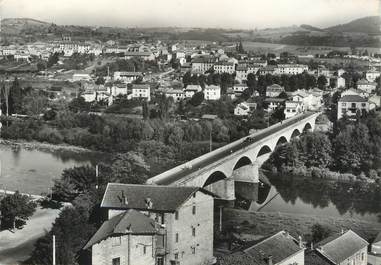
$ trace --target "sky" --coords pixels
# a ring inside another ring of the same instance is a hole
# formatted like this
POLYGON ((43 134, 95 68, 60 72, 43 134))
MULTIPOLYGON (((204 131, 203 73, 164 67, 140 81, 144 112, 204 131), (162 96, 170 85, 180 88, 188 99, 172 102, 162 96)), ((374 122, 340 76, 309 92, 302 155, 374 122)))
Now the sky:
POLYGON ((381 15, 381 0, 0 0, 0 18, 27 17, 63 25, 113 26, 130 27, 161 27, 165 26, 192 27, 235 28, 248 29, 287 26, 305 24, 321 27, 326 27, 346 23, 354 19, 369 16, 381 15))

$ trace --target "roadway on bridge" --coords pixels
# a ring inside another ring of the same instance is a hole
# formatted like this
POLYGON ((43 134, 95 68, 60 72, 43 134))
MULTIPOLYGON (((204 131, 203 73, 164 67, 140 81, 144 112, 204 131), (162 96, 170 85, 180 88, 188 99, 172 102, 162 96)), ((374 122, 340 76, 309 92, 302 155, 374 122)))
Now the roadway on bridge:
POLYGON ((277 132, 306 118, 314 114, 314 112, 308 112, 303 114, 296 118, 288 120, 283 121, 283 123, 279 125, 279 123, 273 128, 269 127, 269 130, 262 132, 257 135, 253 136, 251 141, 246 141, 238 143, 230 148, 231 149, 223 150, 216 154, 201 161, 194 163, 190 161, 184 164, 184 168, 180 171, 173 174, 161 180, 154 181, 155 184, 160 185, 170 185, 195 172, 204 168, 209 165, 230 155, 269 136, 270 135, 277 132), (190 162, 191 167, 185 166, 190 162))

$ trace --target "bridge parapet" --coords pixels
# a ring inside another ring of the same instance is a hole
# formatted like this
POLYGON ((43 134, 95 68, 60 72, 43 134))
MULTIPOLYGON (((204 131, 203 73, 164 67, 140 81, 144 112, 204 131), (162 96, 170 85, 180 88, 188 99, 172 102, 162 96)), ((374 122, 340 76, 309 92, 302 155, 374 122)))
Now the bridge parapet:
MULTIPOLYGON (((227 160, 252 148, 252 145, 259 145, 268 140, 268 136, 272 136, 271 132, 278 133, 282 133, 290 127, 303 122, 312 120, 315 121, 316 117, 322 112, 313 113, 309 112, 301 115, 296 116, 286 120, 281 123, 278 123, 255 133, 244 137, 222 147, 194 159, 184 164, 175 167, 169 170, 147 180, 147 184, 170 185, 185 185, 188 179, 190 179, 196 175, 202 175, 211 168, 223 163, 227 160), (251 144, 247 144, 247 138, 256 138, 260 139, 251 144), (207 165, 197 165, 207 162, 207 165)), ((292 131, 289 138, 291 137, 292 131)))

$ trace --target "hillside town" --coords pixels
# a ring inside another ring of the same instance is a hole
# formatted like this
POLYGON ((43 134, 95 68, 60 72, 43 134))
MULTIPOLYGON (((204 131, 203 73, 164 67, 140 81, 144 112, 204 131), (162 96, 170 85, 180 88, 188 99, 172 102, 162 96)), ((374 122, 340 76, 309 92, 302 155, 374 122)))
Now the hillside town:
MULTIPOLYGON (((381 49, 370 46, 289 45, 248 40, 231 30, 229 40, 210 41, 202 38, 169 38, 159 29, 128 29, 132 37, 125 38, 116 26, 100 32, 101 27, 59 26, 31 19, 10 19, 1 21, 7 28, 0 42, 0 264, 53 265, 278 265, 380 265, 381 259, 381 49), (8 33, 21 25, 24 36, 8 33)), ((327 30, 304 26, 322 34, 327 30)), ((188 32, 200 37, 200 28, 188 32)), ((185 34, 180 27, 169 30, 185 34)), ((381 36, 380 32, 367 36, 381 36)))

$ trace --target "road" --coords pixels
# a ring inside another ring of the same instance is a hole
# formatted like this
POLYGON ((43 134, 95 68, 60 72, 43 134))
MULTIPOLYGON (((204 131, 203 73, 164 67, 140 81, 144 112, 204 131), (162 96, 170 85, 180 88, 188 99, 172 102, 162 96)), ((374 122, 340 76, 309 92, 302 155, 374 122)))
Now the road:
POLYGON ((272 128, 259 134, 250 138, 253 140, 249 141, 239 142, 234 146, 227 150, 223 150, 210 157, 206 158, 199 162, 194 162, 190 161, 184 164, 183 170, 173 174, 162 180, 155 181, 155 184, 160 185, 170 185, 195 172, 206 167, 211 164, 216 162, 250 145, 263 139, 276 132, 300 121, 314 114, 313 112, 308 112, 301 115, 297 118, 290 120, 286 120, 281 124, 272 128), (186 165, 192 165, 190 166, 186 165))

